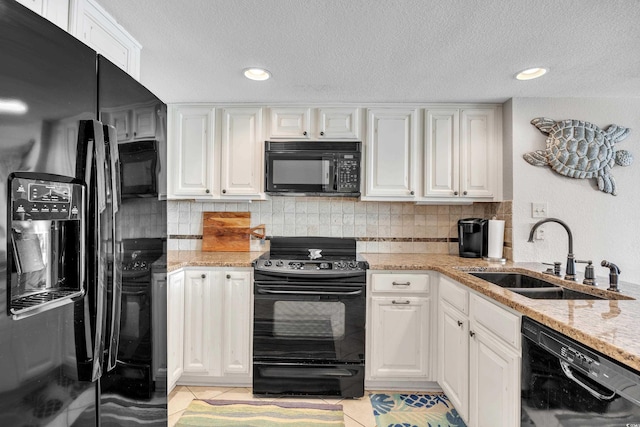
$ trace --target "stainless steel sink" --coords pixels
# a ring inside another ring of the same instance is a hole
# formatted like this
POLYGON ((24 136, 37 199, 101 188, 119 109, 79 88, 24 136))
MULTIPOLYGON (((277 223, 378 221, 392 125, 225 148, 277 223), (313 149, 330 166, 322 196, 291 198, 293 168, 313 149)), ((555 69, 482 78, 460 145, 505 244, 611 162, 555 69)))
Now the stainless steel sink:
POLYGON ((469 274, 529 298, 536 299, 555 299, 578 300, 601 300, 606 298, 596 296, 586 293, 562 287, 550 282, 535 277, 520 273, 498 272, 469 272, 469 274))

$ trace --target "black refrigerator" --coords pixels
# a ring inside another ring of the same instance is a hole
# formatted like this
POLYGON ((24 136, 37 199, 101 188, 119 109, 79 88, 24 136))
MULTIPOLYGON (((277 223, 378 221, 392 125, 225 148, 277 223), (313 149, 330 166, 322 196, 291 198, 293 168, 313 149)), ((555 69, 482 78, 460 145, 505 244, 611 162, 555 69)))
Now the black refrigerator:
POLYGON ((166 351, 162 337, 166 328, 165 289, 152 289, 151 273, 163 272, 160 260, 166 253, 166 202, 157 198, 162 186, 157 178, 166 154, 166 106, 143 86, 81 42, 13 0, 0 0, 0 426, 166 426, 166 351), (137 119, 142 134, 135 134, 137 119))

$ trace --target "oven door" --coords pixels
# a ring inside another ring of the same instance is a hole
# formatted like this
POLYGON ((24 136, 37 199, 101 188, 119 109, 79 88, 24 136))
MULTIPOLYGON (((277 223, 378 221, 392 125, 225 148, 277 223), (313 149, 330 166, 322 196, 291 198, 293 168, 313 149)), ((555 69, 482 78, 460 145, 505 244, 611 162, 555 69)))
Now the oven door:
POLYGON ((254 361, 342 363, 360 363, 364 362, 365 336, 365 285, 361 283, 347 283, 339 284, 308 281, 296 282, 292 281, 279 283, 256 281, 254 287, 254 361))
POLYGON ((266 183, 265 188, 267 193, 329 193, 336 192, 335 160, 332 153, 296 151, 278 152, 267 151, 265 155, 266 169, 266 183))

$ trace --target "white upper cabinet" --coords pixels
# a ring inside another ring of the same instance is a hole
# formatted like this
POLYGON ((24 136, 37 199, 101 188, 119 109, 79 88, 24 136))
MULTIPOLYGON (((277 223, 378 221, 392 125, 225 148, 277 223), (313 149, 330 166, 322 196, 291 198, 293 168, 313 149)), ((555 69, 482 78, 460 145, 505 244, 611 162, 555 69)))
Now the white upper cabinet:
POLYGON ((319 139, 333 139, 360 140, 360 108, 348 107, 342 108, 334 107, 317 108, 317 135, 319 139))
POLYGON ((311 108, 270 108, 270 139, 311 139, 311 108))
POLYGON ((214 197, 213 191, 216 186, 213 167, 216 158, 214 152, 215 109, 207 106, 196 106, 170 105, 168 113, 168 133, 169 137, 168 152, 168 198, 189 198, 210 199, 214 197))
POLYGON ((23 5, 60 27, 66 31, 69 31, 69 0, 17 0, 17 2, 23 5))
POLYGON ((497 128, 499 122, 496 118, 496 106, 455 109, 429 108, 425 110, 424 166, 424 190, 422 196, 426 199, 456 199, 472 201, 495 200, 499 198, 499 186, 500 172, 502 165, 499 132, 497 128))
POLYGON ((367 119, 366 164, 366 188, 362 198, 366 200, 407 200, 411 201, 415 199, 415 176, 417 169, 417 128, 418 114, 417 109, 382 108, 368 110, 367 119))
POLYGON ((262 192, 263 182, 262 172, 263 166, 262 113, 262 108, 225 108, 222 112, 221 175, 221 196, 252 196, 259 197, 262 192))
POLYGON ((122 27, 99 5, 93 0, 71 0, 71 5, 69 21, 69 32, 102 55, 137 79, 139 79, 140 71, 140 59, 141 45, 122 27))
POLYGON ((269 139, 280 140, 316 140, 320 139, 335 140, 360 140, 360 109, 355 107, 321 107, 317 108, 299 107, 271 107, 269 111, 269 139))

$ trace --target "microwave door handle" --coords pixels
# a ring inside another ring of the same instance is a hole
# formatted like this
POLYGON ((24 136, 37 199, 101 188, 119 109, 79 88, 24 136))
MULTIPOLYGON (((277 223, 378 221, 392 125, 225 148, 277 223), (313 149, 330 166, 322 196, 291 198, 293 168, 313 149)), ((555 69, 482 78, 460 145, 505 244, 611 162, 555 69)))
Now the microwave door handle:
POLYGON ((333 190, 334 186, 335 180, 334 174, 335 168, 334 160, 332 156, 322 156, 322 175, 323 173, 322 182, 323 191, 333 190))

